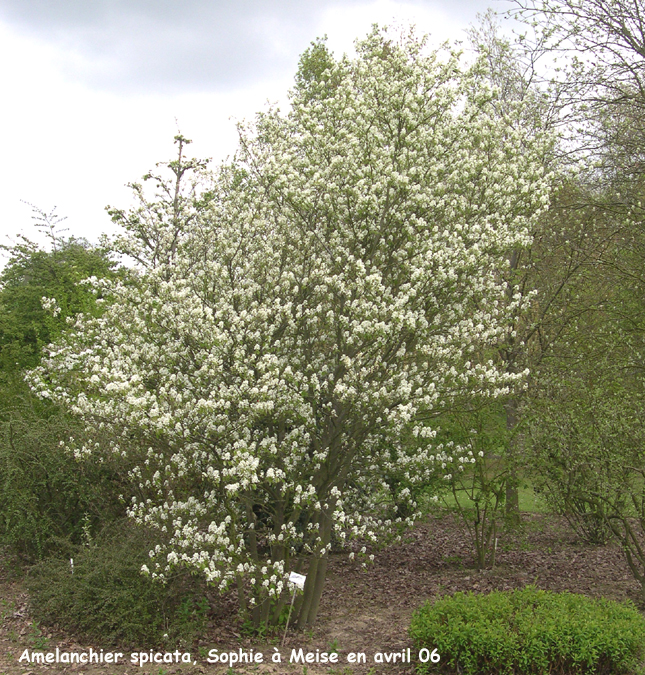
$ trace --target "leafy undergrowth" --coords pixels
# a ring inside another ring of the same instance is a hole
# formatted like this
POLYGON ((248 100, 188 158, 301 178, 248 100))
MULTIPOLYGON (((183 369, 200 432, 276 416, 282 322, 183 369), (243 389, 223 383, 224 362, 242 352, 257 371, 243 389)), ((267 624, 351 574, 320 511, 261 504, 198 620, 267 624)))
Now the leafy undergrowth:
POLYGON ((119 644, 136 647, 174 646, 192 643, 193 638, 205 631, 205 619, 209 606, 204 579, 177 574, 165 584, 157 583, 140 573, 142 565, 149 561, 148 552, 156 543, 151 534, 134 527, 126 520, 108 527, 90 546, 78 547, 72 558, 48 558, 32 567, 25 581, 31 597, 30 612, 41 624, 58 624, 68 630, 105 645, 119 644))

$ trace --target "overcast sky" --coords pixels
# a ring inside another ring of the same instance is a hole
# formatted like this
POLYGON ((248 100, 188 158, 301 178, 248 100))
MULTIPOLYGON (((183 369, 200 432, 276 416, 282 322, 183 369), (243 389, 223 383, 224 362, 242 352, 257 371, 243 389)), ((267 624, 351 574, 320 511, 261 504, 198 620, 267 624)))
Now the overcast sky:
POLYGON ((104 208, 107 204, 125 208, 130 202, 126 182, 137 180, 157 162, 172 158, 172 139, 178 130, 193 140, 193 155, 219 160, 236 150, 235 119, 250 118, 269 101, 285 103, 301 53, 315 38, 327 34, 329 47, 338 55, 352 51, 353 39, 364 36, 374 22, 384 25, 415 23, 420 33, 429 33, 435 43, 463 38, 463 30, 490 6, 502 12, 509 6, 504 0, 165 0, 0 0, 0 125, 4 132, 0 170, 0 243, 10 243, 6 236, 22 232, 35 239, 28 201, 46 212, 56 206, 71 234, 96 241, 100 233, 114 231, 104 208))

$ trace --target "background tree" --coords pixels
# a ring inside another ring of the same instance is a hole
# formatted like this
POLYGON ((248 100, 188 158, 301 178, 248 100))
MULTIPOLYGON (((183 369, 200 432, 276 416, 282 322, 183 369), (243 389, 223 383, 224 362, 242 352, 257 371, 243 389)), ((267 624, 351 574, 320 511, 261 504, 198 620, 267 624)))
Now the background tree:
MULTIPOLYGON (((558 172, 559 187, 554 193, 549 211, 534 223, 531 245, 509 252, 508 265, 503 273, 507 284, 507 300, 512 303, 519 298, 529 310, 518 314, 500 347, 498 355, 500 367, 510 374, 529 369, 532 373, 556 346, 562 331, 583 310, 579 303, 571 303, 572 298, 577 297, 587 266, 596 260, 604 244, 589 212, 579 212, 575 194, 579 197, 581 188, 568 176, 562 161, 562 148, 555 142, 541 157, 546 170, 558 172)), ((559 129, 562 107, 560 86, 550 86, 542 78, 540 63, 548 54, 548 43, 544 37, 531 41, 524 39, 513 42, 501 36, 495 14, 490 10, 468 34, 472 50, 486 65, 480 76, 500 93, 494 109, 501 120, 514 119, 515 124, 539 134, 545 127, 555 132, 559 129)), ((506 470, 497 465, 495 474, 505 485, 506 519, 508 524, 519 524, 518 486, 525 468, 526 454, 523 441, 522 403, 528 392, 524 389, 515 391, 505 399, 503 407, 491 406, 489 414, 495 416, 503 409, 506 431, 498 438, 497 447, 502 448, 506 470)), ((472 420, 474 427, 481 413, 476 411, 472 420)))
POLYGON ((106 278, 115 274, 115 266, 105 249, 94 247, 84 240, 64 237, 58 226, 63 219, 58 218, 53 211, 48 214, 35 208, 36 225, 46 233, 50 246, 49 252, 40 248, 24 236, 17 245, 3 247, 9 254, 9 260, 0 274, 0 368, 5 378, 22 370, 36 365, 39 361, 42 348, 60 335, 67 325, 67 320, 82 312, 96 312, 96 295, 79 282, 91 276, 106 278))
POLYGON ((74 434, 83 434, 83 429, 57 406, 35 399, 24 380, 25 372, 39 363, 45 346, 61 336, 78 314, 98 315, 101 310, 96 294, 81 282, 88 277, 115 278, 119 272, 105 249, 92 246, 83 240, 65 237, 59 226, 62 220, 54 214, 35 209, 35 223, 47 236, 50 250, 44 250, 23 236, 14 247, 5 247, 10 257, 0 276, 0 541, 30 561, 55 552, 67 552, 113 519, 124 516, 124 506, 117 500, 124 483, 109 463, 89 462, 80 468, 73 457, 61 451, 60 442, 74 434))
MULTIPOLYGON (((539 44, 540 51, 559 61, 559 65, 542 71, 540 80, 557 83, 560 94, 561 116, 574 143, 567 148, 578 156, 593 160, 585 162, 589 176, 599 178, 603 175, 595 161, 602 167, 618 147, 631 148, 632 159, 622 164, 629 174, 638 166, 635 161, 643 150, 642 121, 645 98, 645 30, 642 0, 512 0, 515 7, 510 13, 525 23, 535 37, 533 49, 539 44)), ((609 172, 605 177, 615 174, 616 164, 604 166, 609 172)))
POLYGON ((568 120, 576 121, 579 133, 568 146, 578 161, 576 212, 591 215, 595 228, 586 235, 603 243, 594 262, 589 265, 573 302, 578 308, 587 307, 569 327, 549 361, 537 372, 531 432, 538 472, 552 499, 566 512, 584 537, 601 540, 610 530, 622 544, 634 576, 643 584, 645 565, 641 542, 643 524, 642 483, 645 460, 642 450, 644 288, 642 271, 644 263, 642 192, 642 132, 644 56, 643 5, 639 0, 605 2, 569 0, 530 2, 516 1, 517 15, 532 23, 554 54, 565 59, 566 66, 557 74, 567 95, 568 120))

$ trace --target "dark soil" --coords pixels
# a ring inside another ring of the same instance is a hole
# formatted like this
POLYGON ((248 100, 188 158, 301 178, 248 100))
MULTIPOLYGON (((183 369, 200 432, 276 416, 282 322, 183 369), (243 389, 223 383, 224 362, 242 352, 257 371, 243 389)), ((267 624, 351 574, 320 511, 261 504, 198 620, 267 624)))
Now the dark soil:
POLYGON ((0 675, 19 675, 43 673, 170 675, 174 673, 222 673, 246 675, 253 673, 288 673, 312 675, 327 673, 339 675, 384 673, 399 675, 414 672, 414 664, 375 663, 374 658, 378 652, 390 654, 411 647, 407 632, 412 612, 427 600, 461 591, 485 592, 518 588, 531 584, 543 589, 558 591, 566 590, 591 596, 640 602, 640 588, 631 575, 621 552, 615 545, 592 547, 580 542, 563 520, 549 516, 525 514, 520 530, 500 535, 496 569, 476 572, 470 543, 462 526, 451 514, 421 524, 409 534, 404 542, 377 553, 374 563, 366 569, 348 560, 346 555, 333 555, 317 624, 312 630, 301 633, 289 631, 283 647, 281 634, 263 640, 246 636, 237 618, 235 606, 231 599, 222 601, 203 639, 191 648, 192 665, 160 664, 141 667, 130 663, 130 650, 80 642, 62 632, 35 626, 29 617, 28 598, 19 581, 10 581, 7 568, 0 576, 0 675), (54 664, 50 665, 19 663, 18 658, 26 650, 86 652, 90 647, 125 653, 125 662, 118 665, 54 664), (264 653, 264 662, 230 668, 207 663, 209 649, 239 652, 240 648, 264 653), (292 649, 305 651, 338 652, 338 663, 333 665, 289 663, 292 649), (347 654, 361 651, 367 656, 365 665, 347 664, 347 654), (280 665, 270 661, 276 650, 283 656, 280 665))

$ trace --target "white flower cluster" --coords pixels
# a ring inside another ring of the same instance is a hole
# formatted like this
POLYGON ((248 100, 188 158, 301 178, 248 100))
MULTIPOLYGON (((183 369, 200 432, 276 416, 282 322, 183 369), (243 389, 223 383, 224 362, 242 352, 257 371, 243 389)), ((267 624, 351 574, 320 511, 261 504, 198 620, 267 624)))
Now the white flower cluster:
POLYGON ((41 299, 41 305, 43 309, 47 312, 51 313, 55 318, 61 313, 61 309, 57 302, 56 298, 49 298, 44 295, 41 299))
MULTIPOLYGON (((332 539, 377 541, 383 532, 411 524, 416 508, 408 489, 397 497, 410 501, 410 517, 396 517, 388 496, 390 476, 397 475, 412 484, 455 462, 452 449, 435 446, 430 412, 463 395, 494 397, 507 393, 523 376, 500 372, 492 361, 481 360, 509 331, 524 300, 511 297, 503 279, 509 251, 529 244, 534 223, 548 206, 550 180, 540 160, 549 139, 495 114, 494 91, 481 84, 481 65, 462 72, 456 56, 427 55, 423 44, 410 37, 396 43, 377 30, 358 46, 358 58, 338 61, 303 93, 296 89, 288 115, 273 111, 259 117, 256 128, 243 131, 239 157, 212 177, 210 206, 193 219, 169 264, 161 254, 134 279, 104 288, 105 310, 98 318, 82 317, 30 378, 35 391, 67 404, 74 413, 114 438, 114 453, 131 461, 138 492, 130 506, 130 516, 159 530, 161 543, 151 554, 150 575, 162 579, 175 564, 196 567, 222 589, 244 582, 253 602, 282 594, 293 559, 328 552, 332 539)), ((144 241, 129 240, 130 251, 140 260, 149 255, 154 221, 149 222, 144 241)), ((159 224, 161 246, 169 246, 167 221, 159 224)), ((467 452, 460 463, 475 461, 467 452)))

